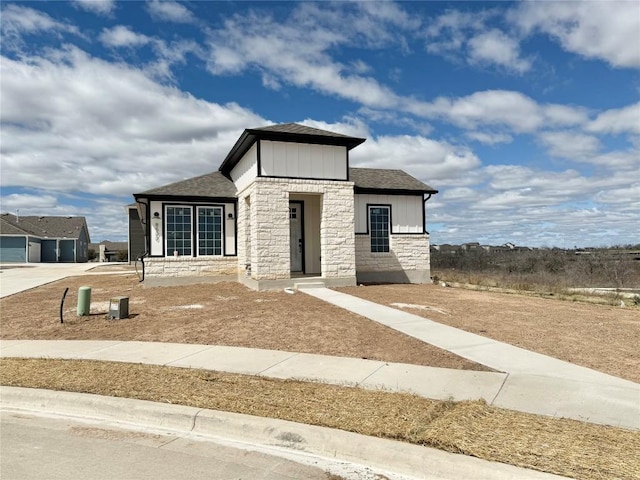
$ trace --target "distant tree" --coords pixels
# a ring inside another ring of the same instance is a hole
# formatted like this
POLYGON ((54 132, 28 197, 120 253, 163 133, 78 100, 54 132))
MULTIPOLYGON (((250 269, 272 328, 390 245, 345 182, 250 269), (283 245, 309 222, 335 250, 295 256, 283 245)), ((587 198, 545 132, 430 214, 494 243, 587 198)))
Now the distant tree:
POLYGON ((97 252, 93 249, 89 248, 91 249, 88 249, 88 259, 89 261, 94 260, 97 258, 97 252))
POLYGON ((119 262, 127 262, 128 260, 128 251, 126 250, 118 250, 115 256, 115 260, 119 262))

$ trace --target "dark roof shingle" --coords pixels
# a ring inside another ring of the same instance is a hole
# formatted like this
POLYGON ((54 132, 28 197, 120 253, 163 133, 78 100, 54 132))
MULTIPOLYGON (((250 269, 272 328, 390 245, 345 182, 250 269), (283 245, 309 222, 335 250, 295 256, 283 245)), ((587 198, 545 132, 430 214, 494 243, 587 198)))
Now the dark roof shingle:
POLYGON ((237 192, 235 186, 231 180, 218 171, 210 173, 151 189, 134 195, 134 197, 155 196, 205 197, 234 198, 237 192))
POLYGON ((253 132, 272 132, 292 134, 321 136, 341 138, 354 138, 347 135, 337 133, 329 131, 306 126, 295 123, 288 123, 284 124, 280 124, 257 128, 248 129, 253 132))
POLYGON ((437 191, 428 185, 401 170, 389 169, 359 168, 350 168, 349 171, 350 180, 354 182, 356 190, 384 190, 398 192, 437 193, 437 191))
MULTIPOLYGON (((61 238, 78 238, 83 228, 86 228, 86 221, 84 217, 40 216, 22 216, 18 217, 8 213, 3 213, 1 217, 3 221, 1 222, 3 234, 12 234, 8 232, 13 229, 17 229, 22 230, 22 234, 26 233, 38 237, 61 238)), ((86 234, 88 238, 89 233, 87 228, 86 234)))

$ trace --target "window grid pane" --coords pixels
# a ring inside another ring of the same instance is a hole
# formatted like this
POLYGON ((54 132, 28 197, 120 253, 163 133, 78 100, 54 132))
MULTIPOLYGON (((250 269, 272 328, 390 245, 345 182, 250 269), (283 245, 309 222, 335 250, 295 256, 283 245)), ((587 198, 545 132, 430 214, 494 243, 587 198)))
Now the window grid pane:
POLYGON ((370 218, 371 253, 380 253, 389 252, 389 207, 371 207, 369 212, 370 218))
POLYGON ((222 255, 222 209, 219 207, 198 207, 198 255, 222 255))
POLYGON ((172 255, 174 251, 178 251, 178 255, 183 255, 190 256, 192 253, 191 243, 192 239, 191 231, 192 227, 192 215, 191 208, 187 207, 167 207, 166 213, 167 219, 167 254, 172 255))

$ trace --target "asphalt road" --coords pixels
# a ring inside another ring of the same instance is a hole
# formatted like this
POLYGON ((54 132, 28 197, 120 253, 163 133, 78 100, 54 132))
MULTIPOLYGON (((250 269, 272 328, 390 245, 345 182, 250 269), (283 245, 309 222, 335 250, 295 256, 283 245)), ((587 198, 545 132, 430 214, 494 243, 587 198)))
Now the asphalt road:
POLYGON ((130 479, 142 480, 147 479, 178 479, 182 480, 203 479, 295 479, 326 480, 330 477, 323 469, 254 451, 235 448, 214 443, 175 436, 119 429, 112 426, 82 423, 67 419, 50 418, 3 412, 1 420, 0 439, 0 475, 3 480, 43 479, 50 480, 80 478, 99 480, 130 479))

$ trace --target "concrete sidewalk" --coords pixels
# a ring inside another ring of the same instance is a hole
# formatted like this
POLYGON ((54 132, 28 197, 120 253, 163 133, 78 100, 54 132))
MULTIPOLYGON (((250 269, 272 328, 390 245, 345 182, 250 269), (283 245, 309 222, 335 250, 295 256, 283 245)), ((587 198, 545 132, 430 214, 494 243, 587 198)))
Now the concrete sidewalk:
POLYGON ((422 341, 498 371, 514 374, 538 377, 549 377, 581 383, 588 383, 621 388, 637 388, 639 384, 577 365, 452 327, 419 316, 326 288, 299 289, 299 291, 352 312, 422 341))
POLYGON ((490 404, 507 409, 640 430, 640 385, 632 382, 613 384, 568 379, 524 373, 504 373, 455 370, 351 358, 335 357, 301 353, 220 346, 142 342, 94 341, 0 340, 0 357, 62 358, 128 362, 213 370, 285 379, 297 379, 335 384, 357 385, 364 388, 415 393, 423 397, 444 400, 484 399, 490 404))

